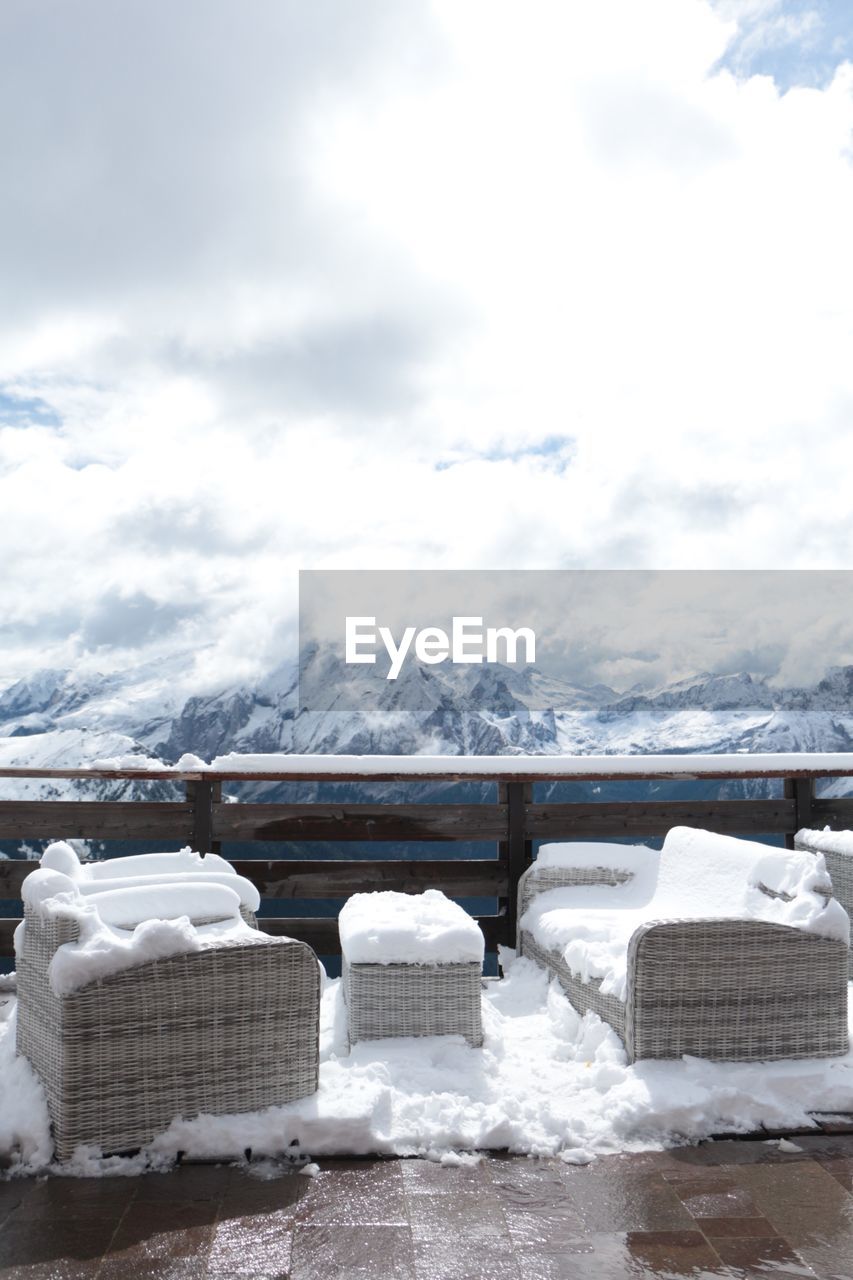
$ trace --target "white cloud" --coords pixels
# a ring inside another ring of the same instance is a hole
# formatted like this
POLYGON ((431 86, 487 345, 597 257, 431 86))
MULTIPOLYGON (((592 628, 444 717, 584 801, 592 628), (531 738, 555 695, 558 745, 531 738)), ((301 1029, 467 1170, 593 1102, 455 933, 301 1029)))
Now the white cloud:
POLYGON ((8 396, 41 399, 58 419, 0 429, 0 521, 4 559, 0 675, 47 662, 122 662, 134 609, 147 645, 204 644, 204 679, 235 678, 286 656, 299 567, 845 567, 852 562, 850 532, 853 292, 853 68, 843 65, 827 87, 778 90, 767 76, 737 78, 718 61, 757 5, 717 8, 701 0, 535 0, 524 8, 499 0, 309 5, 253 0, 239 14, 223 2, 119 8, 94 0, 58 12, 33 1, 6 6, 0 64, 3 172, 11 195, 0 211, 0 376, 8 396), (571 443, 539 452, 552 436, 571 443))

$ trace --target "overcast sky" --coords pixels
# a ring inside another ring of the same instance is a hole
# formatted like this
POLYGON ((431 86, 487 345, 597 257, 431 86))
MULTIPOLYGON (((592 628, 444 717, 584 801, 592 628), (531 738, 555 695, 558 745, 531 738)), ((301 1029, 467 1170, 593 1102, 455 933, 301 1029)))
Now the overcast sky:
POLYGON ((180 0, 4 0, 0 16, 0 681, 45 664, 108 668, 184 646, 199 648, 198 685, 248 677, 295 654, 294 611, 298 568, 853 568, 853 39, 848 0, 526 0, 180 0))

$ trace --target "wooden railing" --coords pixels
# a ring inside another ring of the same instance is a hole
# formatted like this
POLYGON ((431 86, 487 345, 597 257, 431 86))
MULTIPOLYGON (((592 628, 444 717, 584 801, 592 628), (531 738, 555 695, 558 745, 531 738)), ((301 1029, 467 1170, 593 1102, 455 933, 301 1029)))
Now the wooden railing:
MULTIPOLYGON (((531 859, 533 840, 659 836, 678 823, 739 835, 782 835, 790 845, 795 831, 804 826, 853 828, 853 799, 817 798, 814 785, 818 778, 853 776, 853 755, 806 754, 778 756, 549 757, 425 758, 290 757, 282 769, 214 768, 189 772, 176 769, 0 769, 0 797, 4 779, 64 779, 180 783, 183 801, 0 800, 0 840, 63 838, 180 842, 201 852, 216 851, 223 842, 436 842, 496 842, 495 858, 466 858, 341 860, 292 858, 234 860, 237 870, 257 885, 265 900, 342 899, 353 893, 379 889, 418 891, 435 886, 453 897, 496 899, 498 914, 480 917, 489 949, 514 942, 517 880, 531 859), (496 784, 495 801, 488 803, 244 803, 223 801, 222 783, 305 783, 484 782, 496 784), (658 801, 536 802, 537 783, 638 781, 671 780, 785 780, 779 798, 658 801)), ((265 917, 263 928, 305 940, 324 956, 340 951, 335 918, 296 916, 265 917)), ((0 860, 0 899, 15 900, 33 862, 0 860)), ((12 934, 18 918, 0 918, 0 956, 12 955, 12 934)))

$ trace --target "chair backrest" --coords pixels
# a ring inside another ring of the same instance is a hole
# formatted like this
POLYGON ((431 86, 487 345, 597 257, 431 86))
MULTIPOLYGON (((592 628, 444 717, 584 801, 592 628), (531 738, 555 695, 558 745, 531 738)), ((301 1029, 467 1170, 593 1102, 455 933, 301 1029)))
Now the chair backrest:
POLYGON ((136 882, 115 880, 102 886, 80 885, 64 873, 41 866, 23 880, 22 895, 26 908, 38 914, 51 914, 66 908, 74 913, 93 907, 102 923, 128 929, 151 919, 175 919, 184 916, 197 923, 213 919, 240 918, 241 904, 238 879, 231 885, 210 877, 173 877, 167 883, 151 878, 138 878, 136 882))
MULTIPOLYGON (((654 913, 683 918, 706 917, 730 917, 765 915, 762 900, 786 902, 831 891, 823 860, 813 855, 687 827, 675 827, 668 833, 661 852, 657 882, 651 903, 654 913)), ((820 910, 821 899, 814 902, 814 911, 820 910)))
POLYGON ((203 856, 187 847, 177 852, 165 852, 134 855, 101 861, 81 862, 74 848, 67 841, 58 841, 48 845, 39 861, 42 867, 61 872, 76 881, 86 882, 142 876, 160 878, 164 876, 179 875, 184 878, 198 874, 228 875, 236 877, 237 873, 230 863, 219 855, 209 853, 203 856))

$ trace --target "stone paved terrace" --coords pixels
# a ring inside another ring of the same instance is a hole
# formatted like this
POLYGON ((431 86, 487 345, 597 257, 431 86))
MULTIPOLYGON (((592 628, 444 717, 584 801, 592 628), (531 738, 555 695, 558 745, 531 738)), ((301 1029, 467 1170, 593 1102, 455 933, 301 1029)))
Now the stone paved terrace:
POLYGON ((290 1277, 294 1280, 522 1280, 620 1280, 641 1277, 853 1277, 853 1136, 810 1136, 797 1139, 799 1153, 755 1141, 723 1141, 668 1152, 603 1158, 586 1167, 493 1154, 474 1167, 444 1167, 421 1160, 325 1161, 315 1178, 290 1173, 266 1182, 235 1166, 189 1165, 165 1174, 94 1180, 51 1177, 0 1183, 0 1275, 4 1279, 94 1277, 105 1280, 183 1277, 290 1277))

